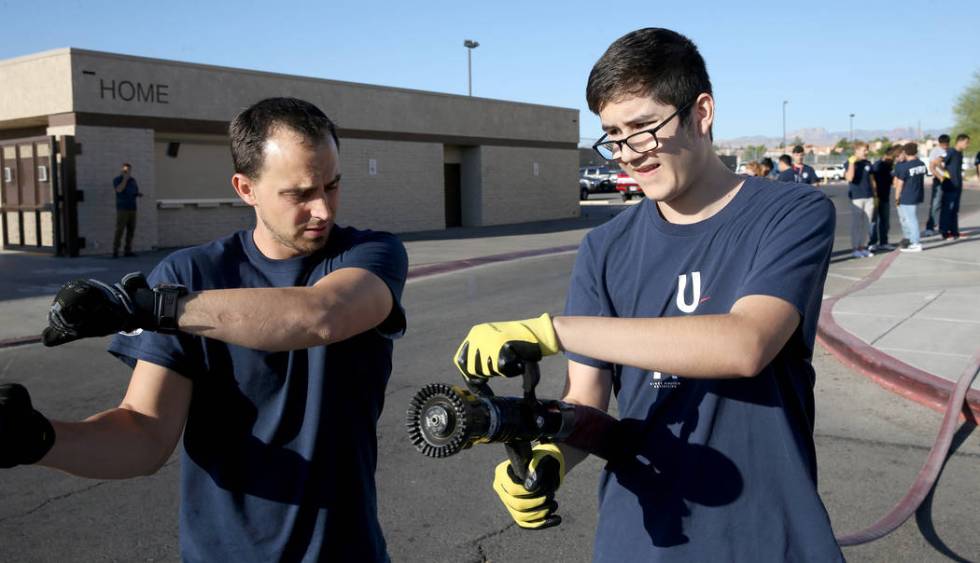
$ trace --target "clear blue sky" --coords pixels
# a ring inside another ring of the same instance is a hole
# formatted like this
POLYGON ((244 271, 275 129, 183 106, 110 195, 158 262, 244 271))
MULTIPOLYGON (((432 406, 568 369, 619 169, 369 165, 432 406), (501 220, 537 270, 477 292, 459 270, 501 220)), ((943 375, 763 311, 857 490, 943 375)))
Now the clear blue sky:
POLYGON ((590 68, 613 39, 644 26, 670 27, 694 39, 706 60, 718 103, 717 139, 747 135, 781 136, 781 102, 788 99, 787 130, 815 127, 846 132, 849 113, 855 113, 856 130, 921 125, 925 130, 953 125, 952 105, 980 67, 980 2, 973 0, 777 2, 587 2, 337 1, 264 3, 245 1, 171 1, 155 2, 59 1, 38 4, 19 0, 0 0, 0 59, 68 46, 95 50, 459 94, 466 94, 466 49, 461 45, 466 37, 481 42, 473 54, 473 91, 478 96, 561 106, 581 109, 582 138, 595 138, 600 127, 584 103, 584 88, 590 68))

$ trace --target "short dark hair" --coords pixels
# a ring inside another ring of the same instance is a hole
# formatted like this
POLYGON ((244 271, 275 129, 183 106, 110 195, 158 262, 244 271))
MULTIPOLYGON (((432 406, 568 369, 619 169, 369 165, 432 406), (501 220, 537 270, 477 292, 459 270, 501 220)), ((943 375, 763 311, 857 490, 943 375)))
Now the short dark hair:
POLYGON ((938 138, 938 143, 942 143, 947 144, 950 142, 950 136, 947 134, 941 134, 938 138))
MULTIPOLYGON (((674 31, 661 28, 644 28, 629 33, 614 41, 592 68, 587 84, 586 95, 589 108, 596 115, 607 104, 628 95, 648 95, 658 102, 679 108, 694 101, 700 93, 713 93, 705 63, 696 46, 690 39, 674 31)), ((691 112, 690 106, 678 116, 682 124, 687 120, 691 112)))
POLYGON ((771 157, 765 157, 761 159, 760 163, 764 166, 768 167, 771 171, 774 168, 775 164, 771 157))
POLYGON ((792 165, 792 159, 790 155, 786 154, 782 154, 779 158, 779 161, 783 163, 788 165, 792 165))
POLYGON ((918 145, 914 142, 908 142, 902 146, 904 153, 909 156, 916 156, 918 152, 918 145))
POLYGON ((123 162, 121 166, 130 168, 131 170, 132 166, 130 163, 126 162, 123 162))
POLYGON ((970 138, 968 134, 962 133, 957 135, 956 140, 957 143, 961 141, 962 140, 969 140, 970 138))
POLYGON ((794 153, 798 154, 805 153, 805 148, 801 145, 795 145, 792 150, 791 152, 794 153))
POLYGON ((242 111, 231 122, 229 128, 232 156, 235 172, 254 178, 258 177, 264 158, 264 143, 278 128, 283 127, 298 133, 307 141, 314 143, 322 142, 328 133, 339 149, 339 144, 334 123, 316 106, 300 99, 285 97, 263 99, 242 111))

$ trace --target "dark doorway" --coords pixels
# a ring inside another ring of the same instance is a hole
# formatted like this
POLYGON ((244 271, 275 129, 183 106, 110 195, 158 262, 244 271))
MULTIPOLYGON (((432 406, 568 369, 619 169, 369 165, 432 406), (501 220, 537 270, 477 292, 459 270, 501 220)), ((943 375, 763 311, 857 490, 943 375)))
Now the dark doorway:
POLYGON ((461 165, 458 163, 444 163, 445 213, 445 218, 446 228, 462 226, 462 208, 461 185, 461 165))

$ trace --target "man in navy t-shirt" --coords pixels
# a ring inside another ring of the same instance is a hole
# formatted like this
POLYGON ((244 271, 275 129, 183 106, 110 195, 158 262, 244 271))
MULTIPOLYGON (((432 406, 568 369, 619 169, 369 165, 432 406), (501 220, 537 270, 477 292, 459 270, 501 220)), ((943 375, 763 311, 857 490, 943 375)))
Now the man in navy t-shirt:
POLYGON ((792 155, 793 163, 792 167, 794 174, 794 182, 811 185, 817 184, 820 180, 815 171, 812 167, 804 163, 805 153, 805 148, 801 145, 796 145, 792 150, 792 155))
MULTIPOLYGON (((332 121, 313 105, 290 97, 261 100, 236 117, 229 128, 235 172, 231 182, 240 198, 256 210, 256 227, 168 255, 147 278, 131 274, 114 286, 93 280, 71 281, 57 294, 43 338, 49 347, 83 337, 129 331, 113 340, 109 350, 135 369, 123 404, 79 423, 51 422, 32 410, 25 391, 15 390, 19 432, 0 425, 0 463, 37 463, 99 480, 153 474, 169 458, 182 434, 180 537, 182 559, 193 562, 344 561, 388 561, 386 547, 378 521, 374 475, 377 458, 376 427, 391 369, 392 342, 406 327, 400 300, 408 267, 404 247, 393 235, 338 226, 335 221, 341 180, 336 133, 332 121)), ((9 400, 0 402, 0 416, 15 412, 9 400)))
POLYGON ((896 165, 894 173, 895 199, 904 236, 909 242, 908 246, 899 249, 905 252, 918 252, 922 250, 918 225, 917 211, 918 205, 924 201, 924 182, 928 166, 917 157, 918 147, 916 143, 909 142, 902 147, 905 157, 904 161, 896 165))
POLYGON ((893 246, 889 244, 888 232, 890 227, 890 207, 889 203, 891 195, 895 164, 902 154, 902 146, 890 146, 885 152, 872 166, 872 175, 876 186, 875 207, 875 212, 871 227, 869 250, 894 250, 893 246))
POLYGON ((954 146, 947 151, 943 161, 943 168, 938 168, 942 182, 942 192, 939 228, 944 240, 952 239, 956 240, 960 238, 960 234, 958 226, 958 217, 960 202, 963 186, 963 176, 962 172, 963 154, 969 144, 970 137, 965 134, 958 134, 954 146))
POLYGON ((779 157, 777 165, 779 171, 775 180, 782 182, 796 182, 796 174, 792 165, 792 159, 788 154, 784 154, 779 157))
MULTIPOLYGON (((842 557, 817 490, 817 463, 813 439, 815 374, 811 362, 818 316, 834 238, 835 208, 823 193, 792 182, 775 189, 766 180, 733 175, 713 152, 711 134, 716 109, 705 64, 692 41, 670 30, 653 28, 632 32, 614 42, 593 68, 587 87, 588 106, 599 115, 605 133, 593 147, 602 157, 616 162, 643 187, 646 200, 589 233, 580 246, 563 316, 475 325, 459 348, 454 360, 467 379, 518 373, 520 362, 563 351, 569 360, 564 401, 605 410, 615 392, 620 415, 614 451, 600 478, 598 523, 593 556, 595 561, 839 561, 842 557)), ((494 489, 520 527, 535 528, 554 524, 554 490, 528 490, 534 481, 558 483, 586 454, 563 444, 538 444, 532 449, 532 480, 517 483, 504 460, 495 470, 494 489)))
POLYGON ((870 228, 875 206, 874 198, 875 186, 871 162, 867 160, 868 145, 862 141, 854 143, 854 153, 845 164, 845 178, 848 182, 848 195, 850 200, 852 217, 851 228, 852 256, 856 258, 869 257, 873 254, 867 247, 870 237, 870 228))

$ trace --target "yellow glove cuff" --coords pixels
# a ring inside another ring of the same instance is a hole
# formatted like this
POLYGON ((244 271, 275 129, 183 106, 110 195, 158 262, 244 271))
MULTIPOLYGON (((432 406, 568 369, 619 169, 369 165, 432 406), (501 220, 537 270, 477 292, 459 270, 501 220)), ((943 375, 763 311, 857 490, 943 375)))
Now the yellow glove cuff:
POLYGON ((520 322, 526 326, 535 336, 538 339, 540 348, 543 356, 553 355, 559 352, 559 346, 551 316, 547 313, 543 313, 539 318, 529 319, 520 322))

